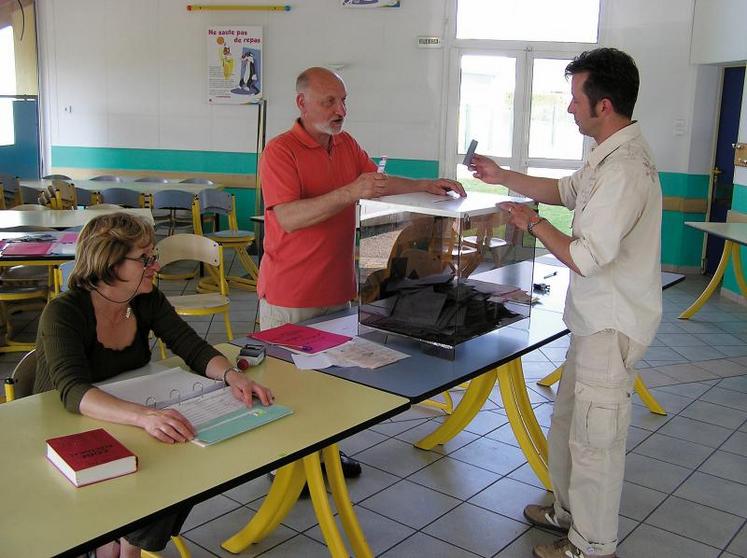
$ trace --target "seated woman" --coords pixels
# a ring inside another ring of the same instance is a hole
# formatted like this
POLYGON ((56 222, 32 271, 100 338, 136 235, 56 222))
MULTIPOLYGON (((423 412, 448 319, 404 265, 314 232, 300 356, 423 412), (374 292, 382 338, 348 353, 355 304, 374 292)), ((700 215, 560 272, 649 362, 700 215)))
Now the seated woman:
MULTIPOLYGON (((42 314, 37 335, 37 368, 34 389, 35 393, 56 389, 67 409, 96 419, 141 427, 152 436, 165 443, 180 443, 188 441, 196 435, 192 425, 178 411, 151 408, 119 399, 96 388, 93 384, 148 364, 151 359, 149 336, 151 330, 193 370, 229 385, 235 397, 250 406, 255 394, 265 406, 271 404, 272 393, 245 376, 180 318, 165 297, 153 284, 153 275, 159 271, 158 258, 154 251, 154 229, 146 221, 125 213, 112 213, 96 217, 85 226, 78 239, 75 265, 69 279, 69 290, 49 303, 42 314)), ((140 548, 155 551, 163 549, 172 535, 178 534, 190 508, 185 506, 183 510, 160 519, 98 550, 98 556, 140 557, 140 548)))

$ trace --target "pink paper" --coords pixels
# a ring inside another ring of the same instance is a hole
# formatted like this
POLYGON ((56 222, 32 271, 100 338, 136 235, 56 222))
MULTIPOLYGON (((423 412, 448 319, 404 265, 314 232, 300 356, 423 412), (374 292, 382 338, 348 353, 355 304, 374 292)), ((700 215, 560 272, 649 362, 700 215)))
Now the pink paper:
POLYGON ((352 339, 351 337, 323 331, 309 327, 292 324, 286 324, 281 326, 254 333, 248 334, 247 337, 253 338, 269 344, 281 346, 308 354, 314 354, 340 345, 352 339))
POLYGON ((76 243, 78 238, 79 233, 77 232, 68 232, 62 234, 59 239, 58 242, 63 243, 76 243))
POLYGON ((53 244, 52 242, 11 242, 2 251, 2 256, 29 256, 44 255, 48 254, 53 244))

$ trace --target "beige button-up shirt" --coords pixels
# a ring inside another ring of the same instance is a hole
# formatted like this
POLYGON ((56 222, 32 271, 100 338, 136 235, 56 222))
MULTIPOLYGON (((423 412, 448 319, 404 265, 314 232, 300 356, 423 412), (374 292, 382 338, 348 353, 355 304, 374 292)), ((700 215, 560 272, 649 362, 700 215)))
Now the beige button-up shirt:
POLYGON ((660 253, 662 204, 661 188, 650 148, 641 134, 639 125, 634 122, 611 136, 592 151, 583 167, 572 175, 559 180, 559 192, 563 204, 574 212, 570 253, 581 275, 572 272, 563 319, 573 334, 585 336, 606 329, 615 329, 641 344, 648 345, 653 339, 661 318, 662 304, 660 253))

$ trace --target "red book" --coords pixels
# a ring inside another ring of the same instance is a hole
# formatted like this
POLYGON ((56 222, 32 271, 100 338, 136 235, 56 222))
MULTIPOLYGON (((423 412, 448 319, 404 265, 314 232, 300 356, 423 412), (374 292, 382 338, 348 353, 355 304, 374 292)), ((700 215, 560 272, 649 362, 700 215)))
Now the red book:
POLYGON ((47 440, 47 459, 55 465, 74 485, 78 487, 131 473, 137 471, 137 457, 103 428, 69 435, 47 440))

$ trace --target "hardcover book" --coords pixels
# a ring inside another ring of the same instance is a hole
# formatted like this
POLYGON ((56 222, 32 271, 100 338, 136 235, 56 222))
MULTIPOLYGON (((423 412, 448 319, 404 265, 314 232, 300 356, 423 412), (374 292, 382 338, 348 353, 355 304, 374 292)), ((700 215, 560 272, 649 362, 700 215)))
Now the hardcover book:
POLYGON ((47 459, 77 487, 128 474, 137 471, 137 457, 104 429, 96 429, 88 431, 54 438, 47 440, 47 459))

